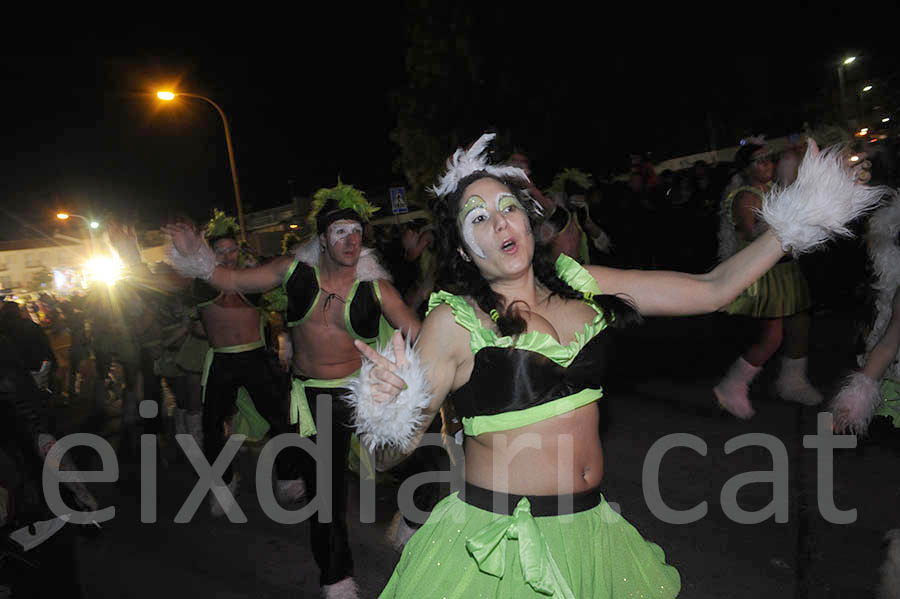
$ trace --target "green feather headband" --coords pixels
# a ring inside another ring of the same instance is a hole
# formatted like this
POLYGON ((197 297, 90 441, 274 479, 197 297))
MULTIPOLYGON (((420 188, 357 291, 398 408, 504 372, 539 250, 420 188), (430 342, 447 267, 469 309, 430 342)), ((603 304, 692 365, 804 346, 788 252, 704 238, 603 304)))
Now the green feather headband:
POLYGON ((310 212, 306 220, 317 233, 325 233, 318 230, 317 224, 319 213, 330 201, 335 202, 337 210, 351 210, 358 215, 362 222, 368 222, 372 214, 380 209, 370 204, 362 192, 350 185, 344 184, 339 179, 336 187, 320 189, 314 194, 310 212))
POLYGON ((240 228, 234 217, 228 217, 222 210, 214 209, 213 216, 208 223, 204 232, 205 237, 209 240, 214 240, 225 237, 229 237, 239 241, 240 237, 240 228))
POLYGON ((567 183, 570 181, 585 190, 587 190, 593 187, 593 181, 591 176, 578 169, 564 169, 561 173, 557 174, 550 187, 547 193, 565 192, 567 183))

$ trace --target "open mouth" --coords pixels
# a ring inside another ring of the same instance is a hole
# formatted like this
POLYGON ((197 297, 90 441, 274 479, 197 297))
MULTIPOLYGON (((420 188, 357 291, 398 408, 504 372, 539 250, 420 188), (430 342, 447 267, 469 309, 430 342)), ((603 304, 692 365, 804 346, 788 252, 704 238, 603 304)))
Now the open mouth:
POLYGON ((517 245, 515 241, 509 239, 504 242, 501 246, 501 250, 508 253, 513 253, 517 250, 517 245))

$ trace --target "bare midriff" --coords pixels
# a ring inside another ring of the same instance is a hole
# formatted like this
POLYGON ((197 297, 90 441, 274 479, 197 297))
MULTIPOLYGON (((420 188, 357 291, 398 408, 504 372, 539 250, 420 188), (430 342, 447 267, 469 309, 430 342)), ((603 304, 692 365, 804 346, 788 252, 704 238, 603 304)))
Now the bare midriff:
POLYGON ((214 302, 205 306, 200 309, 201 318, 210 344, 213 348, 236 346, 254 342, 260 340, 260 314, 258 310, 248 304, 238 293, 223 293, 214 302))
POLYGON ((465 477, 468 482, 482 488, 519 495, 554 495, 576 493, 593 489, 599 485, 603 476, 603 453, 598 431, 599 411, 595 402, 562 415, 517 429, 480 435, 476 437, 465 437, 465 477))

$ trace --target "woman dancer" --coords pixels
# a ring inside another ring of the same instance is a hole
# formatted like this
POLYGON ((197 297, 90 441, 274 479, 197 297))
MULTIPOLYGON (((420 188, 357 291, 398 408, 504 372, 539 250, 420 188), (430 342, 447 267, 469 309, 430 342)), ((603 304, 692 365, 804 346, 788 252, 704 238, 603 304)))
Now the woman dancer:
MULTIPOLYGON (((737 358, 721 381, 712 389, 719 405, 738 418, 749 420, 755 413, 748 397, 748 386, 780 347, 784 346, 781 370, 776 383, 777 392, 783 399, 807 405, 816 405, 822 401, 822 396, 810 383, 806 374, 810 322, 809 311, 811 304, 809 288, 797 261, 788 254, 722 310, 727 313, 757 319, 760 332, 758 339, 737 358)), ((775 168, 769 148, 760 140, 749 142, 739 150, 735 160, 741 171, 726 191, 721 208, 720 243, 720 258, 724 260, 763 234, 769 225, 757 216, 765 195, 773 189, 775 168)))
POLYGON ((449 397, 465 428, 465 488, 440 501, 423 527, 413 535, 381 597, 559 597, 675 597, 681 580, 658 546, 649 542, 605 503, 599 489, 604 470, 596 401, 602 395, 603 361, 609 351, 607 327, 627 326, 643 315, 686 315, 713 311, 726 304, 783 257, 787 248, 803 252, 823 242, 830 233, 815 212, 825 208, 833 230, 876 202, 883 191, 855 186, 834 153, 811 151, 798 185, 771 199, 765 212, 772 229, 706 275, 658 271, 643 272, 582 265, 562 254, 553 265, 547 258, 548 249, 534 243, 536 221, 531 199, 522 190, 529 183, 521 169, 488 165, 484 153, 493 135, 484 135, 467 151, 459 149, 448 162, 447 172, 435 187, 433 208, 441 274, 415 349, 405 345, 399 335, 380 354, 357 342, 366 360, 350 396, 360 437, 372 451, 410 450, 449 397), (822 171, 835 174, 839 184, 824 190, 816 184, 822 171))

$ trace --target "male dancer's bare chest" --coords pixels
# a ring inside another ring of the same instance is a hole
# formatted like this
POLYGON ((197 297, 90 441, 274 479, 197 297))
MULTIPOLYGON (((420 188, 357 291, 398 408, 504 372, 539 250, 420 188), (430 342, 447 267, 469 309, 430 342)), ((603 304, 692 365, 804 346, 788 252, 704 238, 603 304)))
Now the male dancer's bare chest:
POLYGON ((259 340, 260 336, 260 315, 259 311, 238 294, 222 294, 211 303, 204 306, 200 309, 200 315, 211 345, 215 347, 224 347, 243 344, 259 340))

